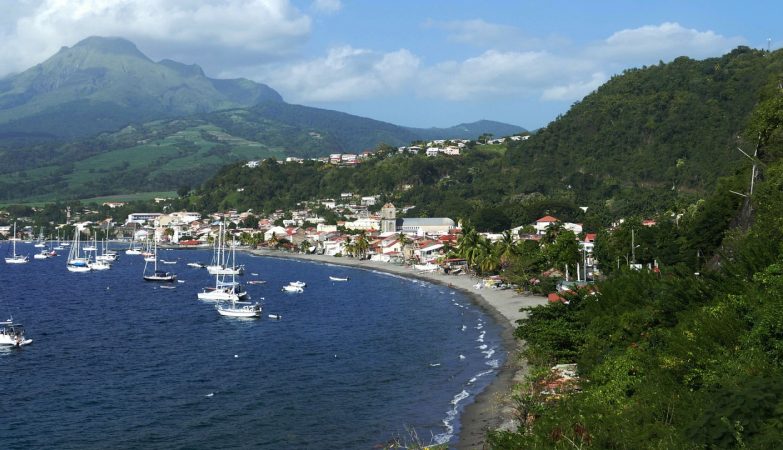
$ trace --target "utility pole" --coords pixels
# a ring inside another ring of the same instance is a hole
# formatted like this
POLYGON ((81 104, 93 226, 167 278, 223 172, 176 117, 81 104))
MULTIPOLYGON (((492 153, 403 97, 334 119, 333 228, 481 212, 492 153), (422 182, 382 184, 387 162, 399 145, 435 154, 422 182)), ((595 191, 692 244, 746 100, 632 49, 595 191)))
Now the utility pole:
POLYGON ((632 237, 631 246, 632 253, 631 262, 633 264, 635 264, 635 235, 634 233, 635 231, 632 227, 631 232, 632 237))

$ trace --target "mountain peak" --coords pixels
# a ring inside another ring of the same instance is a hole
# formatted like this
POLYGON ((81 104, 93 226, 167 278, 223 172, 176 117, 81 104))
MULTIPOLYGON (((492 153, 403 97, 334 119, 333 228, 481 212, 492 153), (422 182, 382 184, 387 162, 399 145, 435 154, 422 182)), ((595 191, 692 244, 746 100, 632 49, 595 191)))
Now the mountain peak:
POLYGON ((73 46, 73 49, 83 49, 112 54, 122 54, 139 57, 144 59, 148 59, 146 55, 139 51, 135 44, 128 40, 118 37, 111 37, 91 36, 82 40, 73 46))

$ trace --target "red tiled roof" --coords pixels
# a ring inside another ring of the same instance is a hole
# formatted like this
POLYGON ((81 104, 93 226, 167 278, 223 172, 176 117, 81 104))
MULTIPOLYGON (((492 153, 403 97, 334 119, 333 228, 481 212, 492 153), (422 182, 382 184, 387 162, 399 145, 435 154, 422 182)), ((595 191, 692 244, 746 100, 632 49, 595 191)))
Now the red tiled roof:
POLYGON ((549 293, 548 296, 548 301, 551 303, 561 302, 565 302, 565 300, 563 297, 556 293, 549 293))
POLYGON ((552 216, 548 216, 548 215, 541 218, 536 221, 537 223, 548 222, 557 222, 560 220, 552 216))
POLYGON ((585 236, 585 242, 591 242, 595 241, 597 234, 595 233, 586 233, 585 236))

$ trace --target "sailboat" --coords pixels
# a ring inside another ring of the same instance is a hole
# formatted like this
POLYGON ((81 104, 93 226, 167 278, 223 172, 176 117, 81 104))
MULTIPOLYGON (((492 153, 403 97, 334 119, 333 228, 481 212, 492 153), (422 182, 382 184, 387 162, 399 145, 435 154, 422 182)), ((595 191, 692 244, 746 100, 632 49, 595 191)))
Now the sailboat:
POLYGON ((44 248, 45 246, 45 240, 43 232, 43 227, 40 228, 40 233, 37 241, 34 246, 36 248, 44 248))
POLYGON ((234 301, 228 302, 220 302, 215 306, 220 315, 232 317, 256 318, 260 318, 262 313, 262 306, 257 302, 255 303, 234 301))
POLYGON ((57 245, 52 249, 55 251, 60 251, 64 250, 64 246, 62 244, 60 240, 60 232, 58 228, 57 245))
POLYGON ((94 237, 93 243, 92 247, 96 249, 90 258, 89 267, 93 270, 99 271, 111 269, 111 265, 109 261, 99 259, 97 248, 97 237, 94 237))
POLYGON ((128 255, 139 255, 141 254, 141 250, 137 247, 135 245, 135 241, 133 238, 130 243, 128 248, 125 253, 128 255))
MULTIPOLYGON (((197 294, 197 298, 202 300, 223 301, 227 301, 238 302, 247 296, 247 291, 243 289, 242 285, 236 281, 236 272, 230 274, 232 281, 226 281, 227 274, 215 273, 215 287, 204 288, 202 292, 197 294)), ((235 262, 235 249, 233 249, 231 259, 233 269, 235 262)))
POLYGON ((5 262, 8 264, 19 264, 26 263, 30 260, 27 255, 18 255, 16 252, 16 243, 17 239, 16 232, 16 222, 14 222, 13 233, 12 246, 13 244, 12 251, 12 255, 5 257, 5 262))
POLYGON ((172 282, 176 281, 176 275, 170 272, 157 269, 157 241, 153 238, 153 248, 154 268, 152 273, 148 275, 147 269, 149 262, 145 257, 145 263, 143 277, 145 281, 158 282, 172 282))
POLYGON ((76 273, 82 273, 91 271, 89 259, 80 255, 80 234, 78 229, 74 229, 74 236, 73 245, 71 245, 66 265, 68 271, 76 273))
POLYGON ((102 253, 96 256, 96 261, 103 261, 109 263, 116 261, 118 258, 118 254, 116 251, 108 249, 106 240, 104 240, 102 247, 102 253))
MULTIPOLYGON (((244 275, 244 266, 242 265, 237 266, 235 263, 230 267, 228 266, 227 261, 225 227, 221 222, 219 230, 218 237, 215 244, 212 263, 206 267, 210 275, 244 275)), ((231 246, 235 247, 235 243, 231 246)))

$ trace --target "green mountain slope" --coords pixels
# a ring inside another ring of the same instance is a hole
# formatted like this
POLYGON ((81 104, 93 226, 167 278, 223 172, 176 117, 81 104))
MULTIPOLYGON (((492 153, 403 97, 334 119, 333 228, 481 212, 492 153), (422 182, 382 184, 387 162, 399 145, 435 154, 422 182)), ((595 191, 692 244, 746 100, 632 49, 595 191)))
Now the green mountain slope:
POLYGON ((150 60, 129 41, 119 38, 89 37, 70 48, 65 47, 46 61, 23 72, 0 81, 0 137, 25 134, 63 137, 86 136, 102 131, 117 129, 131 122, 141 122, 161 118, 187 115, 235 107, 250 106, 263 102, 279 102, 283 99, 270 87, 245 80, 215 80, 208 78, 198 66, 190 66, 166 60, 157 63, 150 60))
POLYGON ((228 169, 207 184, 200 199, 205 207, 278 208, 283 200, 296 201, 348 191, 369 194, 384 193, 392 201, 416 205, 415 214, 470 218, 481 229, 502 229, 504 225, 527 223, 544 213, 593 226, 608 223, 614 218, 638 214, 653 215, 694 202, 715 187, 717 179, 748 167, 748 162, 736 149, 739 144, 750 150, 756 143, 737 140, 760 96, 776 84, 783 71, 783 51, 771 53, 740 48, 724 56, 700 61, 680 58, 669 64, 631 70, 616 77, 526 141, 510 142, 506 151, 493 151, 482 145, 457 158, 428 158, 424 156, 393 156, 375 159, 355 169, 324 168, 317 170, 303 165, 279 169, 272 165, 250 170, 239 167, 228 169), (282 175, 299 181, 293 196, 290 183, 273 181, 282 175), (239 187, 247 187, 241 195, 231 194, 239 187))

